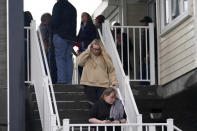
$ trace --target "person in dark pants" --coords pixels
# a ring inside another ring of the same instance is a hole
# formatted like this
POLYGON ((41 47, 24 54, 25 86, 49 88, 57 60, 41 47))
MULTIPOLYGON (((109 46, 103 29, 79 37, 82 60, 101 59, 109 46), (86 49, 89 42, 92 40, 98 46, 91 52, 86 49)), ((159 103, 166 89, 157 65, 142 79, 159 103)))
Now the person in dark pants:
POLYGON ((57 78, 56 71, 56 64, 55 60, 54 47, 52 40, 52 35, 53 37, 50 24, 51 16, 51 14, 50 13, 46 13, 41 16, 41 23, 39 28, 40 28, 41 33, 43 41, 45 52, 47 57, 47 61, 49 66, 50 73, 51 75, 52 83, 56 83, 57 78))
MULTIPOLYGON (((91 17, 87 12, 83 12, 81 16, 81 27, 79 33, 77 37, 77 41, 80 43, 81 43, 80 49, 79 50, 79 54, 86 50, 89 44, 96 38, 97 32, 95 25, 94 25, 91 17)), ((79 70, 79 72, 80 78, 82 73, 83 68, 79 66, 78 68, 79 70)))
MULTIPOLYGON (((30 41, 30 31, 29 33, 27 29, 24 29, 24 40, 25 38, 24 45, 24 52, 25 52, 24 56, 25 60, 24 59, 25 63, 25 72, 24 70, 25 74, 25 81, 27 81, 27 76, 28 78, 27 74, 28 70, 27 72, 27 66, 30 66, 28 65, 27 64, 27 50, 28 50, 30 54, 30 49, 31 48, 27 49, 27 43, 28 45, 27 41, 30 41), (29 38, 26 37, 29 36, 29 38)), ((31 12, 27 11, 25 11, 24 14, 24 26, 26 27, 30 27, 31 22, 33 19, 31 12)), ((29 58, 28 58, 29 60, 31 59, 29 58)), ((29 46, 30 48, 30 45, 29 46)))
MULTIPOLYGON (((25 125, 26 131, 32 131, 32 129, 30 128, 31 122, 32 124, 31 117, 31 113, 29 109, 30 109, 29 101, 28 100, 29 96, 28 92, 29 93, 28 87, 26 87, 25 90, 25 95, 26 93, 25 98, 25 125)), ((25 72, 24 70, 25 76, 24 74, 25 78, 25 81, 29 80, 26 78, 28 78, 27 73, 27 66, 30 66, 28 65, 27 64, 27 50, 28 50, 30 54, 30 49, 31 48, 27 49, 28 45, 27 47, 27 41, 30 41, 30 37, 28 39, 28 36, 30 36, 30 32, 29 33, 27 29, 24 29, 24 58, 25 70, 24 68, 25 72)), ((26 27, 30 27, 31 22, 33 19, 31 12, 27 11, 25 11, 24 14, 24 26, 26 27)), ((28 59, 30 60, 30 56, 28 59)), ((29 46, 30 48, 30 45, 29 46)))
MULTIPOLYGON (((95 124, 117 124, 126 123, 126 116, 122 102, 117 98, 116 99, 117 94, 116 90, 113 88, 107 88, 103 93, 99 101, 97 101, 90 111, 89 118, 89 122, 95 124)), ((115 131, 121 131, 121 130, 120 126, 116 126, 115 129, 115 131)), ((107 131, 113 131, 113 128, 110 126, 108 126, 107 129, 107 131)), ((99 131, 104 131, 104 127, 99 127, 99 131)))
MULTIPOLYGON (((141 62, 142 60, 142 76, 141 76, 143 80, 145 80, 148 78, 146 77, 150 78, 150 62, 149 55, 150 57, 149 53, 150 55, 149 50, 149 30, 147 30, 147 35, 144 29, 142 32, 142 42, 141 44, 142 52, 141 54, 142 58, 141 62), (148 75, 147 72, 147 66, 149 67, 148 70, 148 75), (146 45, 146 43, 147 44, 147 48, 146 45), (146 51, 147 49, 147 53, 146 51), (147 40, 147 43, 146 42, 147 40)), ((141 25, 144 26, 148 26, 150 25, 148 24, 153 22, 151 18, 149 16, 145 16, 144 18, 140 20, 141 25)), ((140 82, 140 85, 150 85, 150 82, 140 82)))
POLYGON ((44 46, 43 44, 47 58, 48 64, 49 62, 49 48, 51 44, 50 45, 50 41, 51 43, 50 38, 49 23, 51 18, 51 14, 47 13, 46 13, 42 15, 41 18, 41 22, 40 26, 39 26, 43 42, 44 46))
POLYGON ((80 84, 85 86, 85 88, 84 90, 87 97, 90 102, 90 104, 94 104, 99 98, 103 91, 111 85, 118 87, 118 82, 116 76, 114 67, 110 57, 109 56, 106 52, 102 43, 101 40, 99 40, 95 39, 88 47, 89 48, 77 57, 77 63, 78 65, 83 67, 83 70, 81 79, 80 84))
MULTIPOLYGON (((127 71, 130 69, 131 70, 132 69, 131 64, 130 62, 129 68, 129 69, 128 70, 128 63, 129 65, 128 57, 132 51, 133 49, 132 43, 129 37, 129 42, 128 40, 127 42, 127 37, 128 37, 126 33, 122 33, 121 30, 121 28, 114 28, 112 31, 112 35, 113 35, 115 42, 116 40, 117 50, 123 65, 123 69, 124 69, 126 75, 130 75, 128 74, 129 72, 127 71), (128 43, 129 45, 129 53, 128 50, 128 43), (123 51, 122 53, 122 49, 123 47, 123 51), (123 56, 123 60, 122 58, 123 56)), ((112 25, 114 26, 121 26, 119 22, 118 24, 117 22, 112 25)))
POLYGON ((72 58, 72 52, 73 46, 72 42, 75 41, 76 41, 76 21, 77 13, 75 8, 71 3, 66 0, 58 0, 56 4, 55 4, 53 8, 51 22, 51 26, 53 34, 53 42, 55 50, 55 54, 57 70, 57 83, 64 83, 71 84, 72 82, 73 65, 72 58))

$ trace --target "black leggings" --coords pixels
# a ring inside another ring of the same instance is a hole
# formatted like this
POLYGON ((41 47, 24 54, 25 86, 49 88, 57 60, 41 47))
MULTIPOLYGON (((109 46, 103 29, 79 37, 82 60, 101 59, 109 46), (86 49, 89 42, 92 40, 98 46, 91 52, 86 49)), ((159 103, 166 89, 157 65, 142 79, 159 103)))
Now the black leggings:
POLYGON ((89 101, 93 102, 94 103, 99 100, 99 99, 103 92, 106 88, 102 87, 88 86, 85 85, 84 88, 85 86, 84 91, 89 101))

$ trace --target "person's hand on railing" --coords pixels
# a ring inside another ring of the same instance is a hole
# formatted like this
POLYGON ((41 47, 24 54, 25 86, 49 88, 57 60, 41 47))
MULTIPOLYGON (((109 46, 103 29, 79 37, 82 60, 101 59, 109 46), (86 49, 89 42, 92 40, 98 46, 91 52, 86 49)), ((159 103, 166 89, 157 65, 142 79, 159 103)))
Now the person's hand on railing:
POLYGON ((73 55, 78 56, 74 49, 72 49, 72 51, 73 55))
POLYGON ((119 83, 115 83, 111 85, 114 87, 119 88, 119 83))
POLYGON ((112 121, 113 124, 120 124, 120 121, 116 120, 112 121))
POLYGON ((79 50, 77 53, 77 55, 78 57, 81 53, 79 50))
POLYGON ((101 124, 108 124, 112 122, 109 120, 103 120, 102 119, 101 124))

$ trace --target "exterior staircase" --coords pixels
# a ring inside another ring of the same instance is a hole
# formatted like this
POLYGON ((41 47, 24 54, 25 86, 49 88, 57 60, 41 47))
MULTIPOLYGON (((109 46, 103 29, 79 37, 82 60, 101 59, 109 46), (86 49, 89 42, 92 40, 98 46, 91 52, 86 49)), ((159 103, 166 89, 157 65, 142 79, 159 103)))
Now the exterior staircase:
POLYGON ((188 89, 182 92, 164 99, 159 92, 163 90, 161 86, 154 85, 152 86, 148 85, 144 86, 135 85, 131 85, 132 90, 140 113, 143 114, 143 123, 164 123, 168 118, 172 118, 174 119, 174 123, 184 131, 196 131, 197 127, 197 104, 194 104, 197 98, 197 89, 194 87, 190 89, 188 89), (155 119, 151 118, 151 114, 155 115, 155 119))
MULTIPOLYGON (((70 123, 76 123, 74 124, 80 123, 80 124, 84 123, 88 123, 89 110, 90 106, 85 95, 83 91, 83 86, 77 85, 70 85, 60 84, 56 84, 55 83, 54 88, 56 99, 57 106, 60 118, 60 121, 63 122, 63 119, 67 118, 70 119, 70 123)), ((33 87, 30 87, 29 94, 29 100, 28 105, 30 105, 29 108, 29 112, 33 112, 30 114, 29 115, 31 119, 30 122, 31 123, 30 128, 32 129, 28 131, 41 131, 41 123, 39 115, 37 103, 35 94, 34 89, 33 87)))
POLYGON ((158 90, 156 90, 160 87, 156 85, 151 86, 151 85, 142 86, 138 85, 134 86, 132 84, 131 88, 133 92, 135 99, 137 105, 140 113, 143 114, 143 122, 148 123, 161 123, 166 121, 166 119, 163 119, 162 114, 161 114, 163 110, 164 106, 164 99, 160 96, 158 94, 158 90))

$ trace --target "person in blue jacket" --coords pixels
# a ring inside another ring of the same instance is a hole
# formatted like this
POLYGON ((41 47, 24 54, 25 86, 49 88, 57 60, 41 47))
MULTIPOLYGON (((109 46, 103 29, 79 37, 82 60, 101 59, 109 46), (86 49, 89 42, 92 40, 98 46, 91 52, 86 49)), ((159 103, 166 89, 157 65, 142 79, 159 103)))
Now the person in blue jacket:
MULTIPOLYGON (((94 24, 93 23, 91 16, 86 12, 83 12, 81 16, 81 27, 77 37, 77 40, 80 44, 81 42, 81 45, 79 50, 79 54, 86 50, 88 46, 97 36, 97 30, 94 24)), ((79 75, 81 76, 83 68, 81 67, 79 67, 79 75)))
POLYGON ((71 84, 72 82, 72 78, 73 68, 72 55, 73 41, 76 41, 76 23, 77 13, 75 8, 72 4, 67 1, 69 0, 57 0, 57 1, 53 8, 51 20, 51 26, 53 34, 53 40, 55 51, 55 55, 57 70, 57 83, 62 83, 71 84))

